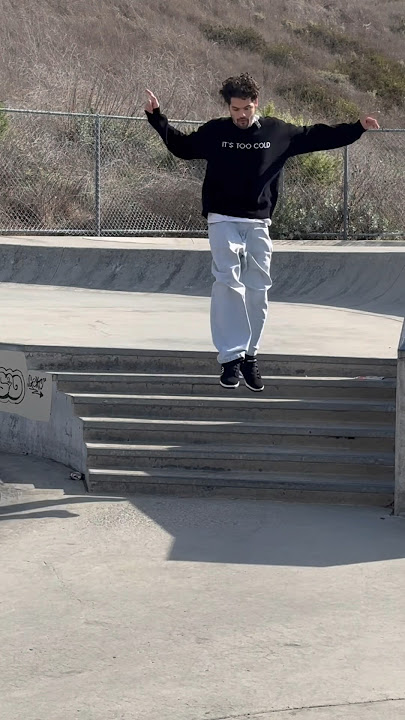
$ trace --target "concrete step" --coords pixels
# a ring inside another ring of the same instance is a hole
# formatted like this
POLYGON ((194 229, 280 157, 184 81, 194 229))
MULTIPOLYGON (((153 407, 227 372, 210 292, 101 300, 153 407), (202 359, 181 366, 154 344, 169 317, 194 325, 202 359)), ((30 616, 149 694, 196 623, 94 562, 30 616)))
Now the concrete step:
POLYGON ((394 444, 395 434, 394 427, 366 427, 359 425, 350 426, 324 425, 312 426, 282 423, 265 423, 226 421, 184 421, 162 419, 82 417, 84 437, 85 441, 99 443, 113 442, 118 443, 163 443, 168 444, 193 443, 197 445, 219 443, 223 442, 229 445, 242 445, 248 444, 282 448, 292 446, 305 447, 309 450, 318 449, 343 450, 361 452, 373 451, 378 447, 378 452, 394 452, 394 444))
POLYGON ((306 423, 309 427, 314 423, 343 423, 373 425, 392 425, 395 421, 395 403, 391 401, 369 401, 289 399, 275 399, 260 397, 253 393, 246 397, 242 397, 235 391, 226 391, 220 397, 198 396, 125 395, 102 393, 69 393, 74 403, 76 413, 80 416, 134 418, 161 418, 187 420, 205 420, 203 419, 274 422, 291 422, 306 423))
POLYGON ((200 472, 185 470, 155 469, 141 470, 90 468, 86 480, 89 491, 94 493, 174 495, 179 496, 219 497, 281 500, 387 506, 393 501, 394 481, 375 482, 369 479, 346 474, 342 477, 336 474, 309 476, 302 473, 254 472, 245 473, 238 471, 227 473, 200 472))
POLYGON ((175 468, 202 471, 231 472, 238 470, 266 472, 275 471, 282 473, 294 472, 294 467, 304 474, 315 474, 319 473, 341 475, 360 475, 373 480, 389 481, 393 479, 394 453, 365 453, 320 451, 311 453, 300 448, 277 449, 264 447, 209 445, 202 446, 190 445, 147 445, 108 443, 95 443, 87 442, 88 467, 97 468, 126 468, 138 470, 152 468, 175 468))
MULTIPOLYGON (((56 374, 59 390, 64 392, 130 394, 195 395, 200 396, 228 392, 219 386, 218 376, 208 375, 119 373, 61 373, 56 374)), ((368 398, 394 400, 395 396, 396 380, 392 378, 381 379, 375 378, 354 379, 338 377, 332 378, 265 376, 264 380, 265 384, 264 397, 294 398, 303 397, 317 398, 364 399, 368 398)), ((244 397, 251 394, 242 381, 238 393, 244 397)))
MULTIPOLYGON (((26 354, 28 367, 49 372, 115 372, 211 374, 219 371, 215 352, 197 352, 146 350, 139 350, 127 348, 68 347, 50 346, 33 346, 20 344, 18 348, 26 354)), ((396 359, 386 358, 360 358, 282 354, 260 354, 260 361, 263 375, 281 375, 285 376, 304 375, 321 377, 326 376, 354 377, 367 375, 396 378, 396 359)), ((15 345, 9 349, 17 349, 15 345)))

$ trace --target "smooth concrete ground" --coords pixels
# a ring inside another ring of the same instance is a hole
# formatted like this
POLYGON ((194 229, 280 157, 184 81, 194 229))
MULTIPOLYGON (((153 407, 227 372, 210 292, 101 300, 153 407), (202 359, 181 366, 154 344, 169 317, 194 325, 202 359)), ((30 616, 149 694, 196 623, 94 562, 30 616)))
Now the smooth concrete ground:
POLYGON ((218 720, 234 718, 249 720, 398 720, 405 715, 405 519, 391 517, 389 509, 299 505, 267 502, 142 497, 116 498, 87 496, 79 484, 69 481, 68 469, 48 461, 0 455, 1 496, 0 511, 0 689, 2 717, 8 720, 32 720, 78 718, 82 720, 218 720))
MULTIPOLYGON (((213 350, 210 332, 209 310, 210 300, 206 297, 187 297, 171 294, 119 292, 35 285, 0 283, 0 305, 8 310, 2 316, 1 340, 5 343, 114 347, 177 350, 213 350)), ((261 344, 261 351, 267 353, 376 357, 396 357, 403 318, 350 309, 307 304, 271 302, 268 319, 261 344)))
MULTIPOLYGON (((1 338, 4 343, 114 347, 183 350, 213 350, 209 320, 209 297, 212 281, 208 241, 204 239, 150 239, 47 237, 2 237, 0 241, 0 302, 3 309, 1 338)), ((354 245, 339 246, 276 242, 272 271, 274 282, 270 297, 269 315, 261 345, 262 353, 375 357, 396 357, 404 312, 405 250, 403 245, 385 247, 354 245)))
MULTIPOLYGON (((69 470, 47 460, 0 455, 0 713, 8 720, 398 720, 405 715, 405 520, 391 516, 389 509, 161 497, 102 498, 86 495, 80 485, 69 480, 69 470)), ((108 278, 108 262, 87 269, 83 248, 95 249, 94 239, 6 238, 0 243, 20 242, 17 254, 1 252, 2 343, 211 350, 206 279, 199 294, 61 287, 72 284, 69 269, 76 269, 84 282, 108 278), (40 251, 37 276, 26 284, 27 248, 51 248, 54 265, 48 268, 40 251), (70 266, 71 256, 53 252, 69 245, 79 252, 77 266, 70 266), (40 285, 42 269, 56 282, 40 285)), ((403 316, 403 249, 387 257, 381 252, 381 272, 367 275, 367 264, 348 256, 333 263, 326 281, 321 273, 290 277, 293 287, 288 302, 273 302, 262 346, 263 352, 395 357, 403 316)), ((185 241, 148 241, 139 244, 148 254, 152 246, 179 248, 185 241)), ((130 241, 98 240, 101 249, 134 246, 130 241)), ((200 268, 194 263, 190 278, 198 284, 200 268)), ((188 241, 188 248, 199 250, 206 241, 188 241)), ((325 267, 313 254, 315 272, 325 267)))

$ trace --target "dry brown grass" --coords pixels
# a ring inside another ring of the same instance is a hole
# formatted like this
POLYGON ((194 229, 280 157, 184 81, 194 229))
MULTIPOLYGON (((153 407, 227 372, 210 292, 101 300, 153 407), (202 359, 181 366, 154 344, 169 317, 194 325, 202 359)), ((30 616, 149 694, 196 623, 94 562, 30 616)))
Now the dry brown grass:
MULTIPOLYGON (((272 99, 283 108, 285 104, 277 89, 304 80, 318 82, 320 71, 333 71, 337 59, 327 47, 313 46, 302 36, 291 33, 291 25, 298 28, 313 22, 355 39, 374 51, 388 52, 393 59, 401 60, 403 53, 403 35, 396 30, 401 14, 400 2, 393 0, 383 3, 372 0, 336 0, 333 4, 327 0, 210 0, 198 4, 183 0, 150 0, 146 4, 140 0, 36 0, 0 0, 0 71, 2 80, 1 101, 9 106, 49 109, 87 110, 142 115, 145 85, 152 87, 161 99, 162 106, 173 117, 203 119, 222 112, 217 93, 221 80, 228 75, 247 69, 259 80, 265 101, 272 99), (218 26, 247 28, 259 32, 267 45, 276 49, 267 56, 238 47, 225 46, 208 39, 200 29, 203 23, 218 26), (293 44, 302 60, 280 67, 278 48, 293 44)), ((361 110, 378 110, 374 97, 349 83, 339 89, 346 99, 356 103, 361 110)), ((401 114, 394 108, 383 108, 392 122, 401 114)))
MULTIPOLYGON (((399 127, 404 122, 400 96, 393 102, 375 93, 364 78, 354 73, 348 61, 361 57, 360 67, 367 71, 366 57, 385 55, 394 62, 403 60, 403 0, 273 0, 205 0, 203 4, 182 0, 41 0, 0 0, 0 102, 7 107, 95 112, 118 115, 143 116, 144 88, 149 87, 158 95, 163 109, 171 118, 204 120, 227 112, 219 100, 218 90, 224 77, 249 70, 261 85, 261 106, 273 101, 276 112, 288 111, 308 122, 351 120, 358 113, 375 113, 384 127, 399 127), (209 25, 213 33, 203 32, 209 25)), ((22 228, 78 227, 91 233, 94 229, 94 153, 92 127, 87 121, 13 117, 6 134, 0 126, 0 225, 5 228, 11 217, 22 228)), ((118 126, 103 135, 102 181, 104 224, 116 229, 159 226, 163 212, 175 228, 187 226, 191 212, 194 222, 204 226, 199 215, 201 167, 182 163, 173 170, 161 143, 146 124, 138 123, 139 132, 126 137, 118 126)), ((382 184, 388 188, 393 205, 384 204, 387 217, 395 217, 395 206, 404 207, 394 191, 403 166, 403 144, 400 153, 387 155, 374 149, 371 187, 367 189, 369 209, 357 189, 357 228, 389 229, 374 212, 382 184)), ((324 222, 308 194, 308 209, 284 205, 278 217, 279 232, 291 233, 303 210, 302 228, 324 222)), ((341 209, 336 187, 320 196, 321 205, 330 208, 329 222, 333 229, 341 209)), ((364 188, 371 163, 367 162, 359 188, 364 188)))

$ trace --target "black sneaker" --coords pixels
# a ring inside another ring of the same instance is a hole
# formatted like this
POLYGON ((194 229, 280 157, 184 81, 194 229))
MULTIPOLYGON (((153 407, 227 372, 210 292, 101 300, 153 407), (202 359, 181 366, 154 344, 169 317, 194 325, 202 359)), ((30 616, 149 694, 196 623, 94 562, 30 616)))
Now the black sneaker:
POLYGON ((246 355, 240 366, 241 371, 244 378, 246 387, 255 392, 259 392, 264 390, 264 386, 258 366, 257 359, 255 356, 246 355))
POLYGON ((238 359, 222 364, 222 373, 220 377, 220 383, 222 387, 226 388, 235 389, 239 387, 240 367, 242 358, 238 358, 238 359))

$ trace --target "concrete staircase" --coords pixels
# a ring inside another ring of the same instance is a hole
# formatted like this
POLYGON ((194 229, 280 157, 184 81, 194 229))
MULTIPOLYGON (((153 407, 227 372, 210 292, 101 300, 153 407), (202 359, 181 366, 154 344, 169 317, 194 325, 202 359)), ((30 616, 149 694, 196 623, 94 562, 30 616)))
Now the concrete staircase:
POLYGON ((264 393, 254 394, 243 386, 234 391, 220 388, 217 377, 210 374, 216 369, 213 355, 205 353, 187 356, 143 351, 131 367, 128 357, 124 363, 114 362, 114 372, 107 372, 109 361, 100 359, 96 372, 86 372, 83 357, 80 372, 57 371, 58 389, 71 396, 76 414, 81 418, 87 453, 87 485, 90 492, 143 493, 283 498, 322 501, 387 504, 392 501, 394 486, 394 456, 396 361, 331 358, 261 357, 261 364, 266 386, 264 393))

